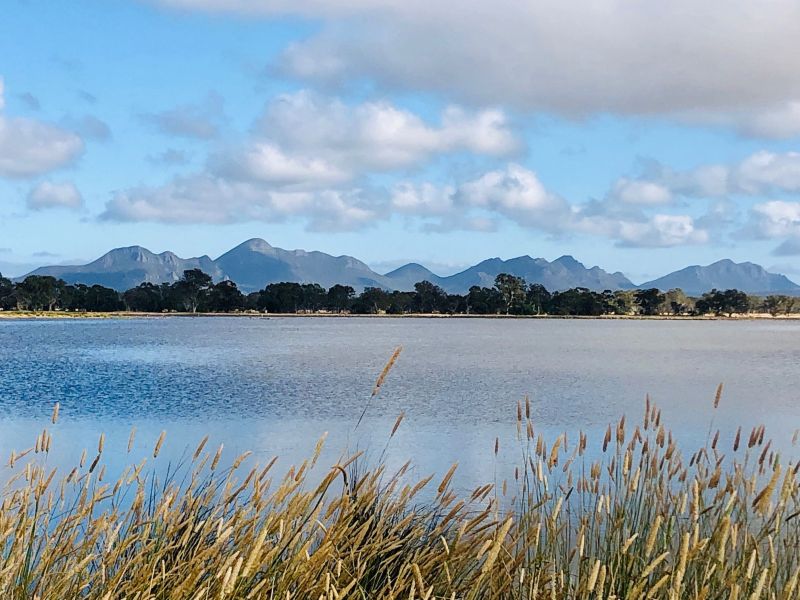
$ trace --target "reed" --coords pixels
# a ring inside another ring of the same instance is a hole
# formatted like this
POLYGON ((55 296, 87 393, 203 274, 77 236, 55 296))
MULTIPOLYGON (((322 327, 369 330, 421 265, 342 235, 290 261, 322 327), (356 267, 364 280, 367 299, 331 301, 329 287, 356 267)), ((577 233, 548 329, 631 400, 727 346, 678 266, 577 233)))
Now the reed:
MULTIPOLYGON (((535 430, 528 399, 516 405, 517 439, 502 442, 519 445, 520 459, 512 481, 487 483, 471 491, 456 490, 457 465, 436 479, 411 480, 407 465, 391 474, 385 464, 366 464, 362 455, 344 456, 329 469, 320 469, 321 440, 310 459, 280 475, 274 472, 274 460, 262 468, 244 454, 223 467, 222 448, 207 451, 204 437, 186 463, 160 480, 151 464, 166 442, 162 432, 149 458, 133 463, 114 480, 105 480, 104 437, 100 437, 97 456, 63 472, 48 466, 47 458, 56 451, 45 429, 31 448, 13 453, 1 477, 6 482, 0 496, 0 599, 319 599, 362 598, 391 599, 658 599, 796 598, 800 592, 800 490, 796 479, 800 462, 783 462, 759 425, 753 428, 748 444, 739 444, 740 432, 717 434, 702 447, 686 455, 662 422, 660 410, 648 399, 643 420, 637 426, 624 418, 610 425, 604 439, 590 440, 582 433, 564 433, 549 444, 535 430)), ((50 427, 57 427, 57 406, 50 427)))

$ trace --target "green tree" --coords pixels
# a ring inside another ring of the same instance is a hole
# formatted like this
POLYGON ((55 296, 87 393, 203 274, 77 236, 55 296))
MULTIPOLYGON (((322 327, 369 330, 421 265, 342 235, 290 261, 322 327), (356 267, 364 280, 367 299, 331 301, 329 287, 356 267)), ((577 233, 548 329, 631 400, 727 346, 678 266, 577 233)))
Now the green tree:
POLYGON ((127 310, 138 312, 160 312, 166 308, 161 287, 149 282, 144 282, 138 286, 128 290, 123 293, 123 300, 127 310))
POLYGON ((14 295, 14 286, 11 280, 2 276, 0 272, 0 310, 10 310, 16 307, 16 299, 14 295))
POLYGON ((300 308, 305 311, 314 312, 318 311, 325 307, 327 296, 326 290, 318 284, 304 284, 301 286, 302 292, 302 298, 300 308))
POLYGON ((64 284, 52 276, 44 276, 30 275, 22 282, 16 285, 16 289, 19 308, 29 310, 46 310, 50 311, 54 310, 58 302, 60 289, 64 284))
POLYGON ((506 314, 522 314, 526 293, 526 283, 524 278, 504 273, 496 275, 495 282, 495 287, 502 297, 506 314))
POLYGON ((172 286, 176 293, 177 299, 183 310, 194 313, 203 305, 205 300, 212 285, 212 277, 199 269, 184 270, 182 278, 172 286))
POLYGON ((355 290, 351 286, 336 284, 327 291, 326 298, 326 308, 331 311, 340 313, 348 310, 355 295, 355 290))
POLYGON ((260 293, 258 303, 258 309, 273 313, 296 313, 303 305, 304 295, 302 285, 292 282, 281 282, 267 285, 260 293))
POLYGON ((692 308, 692 300, 679 288, 669 290, 665 294, 665 309, 673 315, 681 315, 691 312, 692 308))
POLYGON ((224 280, 212 286, 208 294, 207 307, 210 312, 232 312, 244 309, 245 300, 243 295, 233 281, 228 280, 224 280))
POLYGON ((728 315, 730 317, 734 314, 747 314, 750 310, 750 302, 746 293, 735 289, 728 289, 723 292, 723 309, 728 315))
POLYGON ((497 314, 503 310, 503 299, 500 293, 497 289, 477 286, 471 286, 466 299, 466 312, 469 314, 497 314))
POLYGON ((387 311, 391 303, 391 298, 390 294, 381 288, 375 287, 368 287, 354 300, 351 311, 357 314, 377 314, 381 312, 387 311))
POLYGON ((659 314, 660 309, 665 300, 665 295, 655 288, 651 288, 652 289, 639 290, 635 292, 634 297, 635 304, 639 307, 641 314, 650 316, 659 314))
POLYGON ((770 295, 765 297, 762 303, 762 308, 767 312, 774 317, 781 313, 783 310, 785 296, 779 295, 770 295))
POLYGON ((532 313, 537 315, 544 314, 548 312, 550 302, 552 297, 549 291, 542 284, 534 283, 528 286, 526 293, 526 302, 529 306, 532 313))
POLYGON ((413 309, 414 312, 421 313, 446 312, 447 308, 447 294, 442 288, 428 281, 422 281, 414 284, 413 309))

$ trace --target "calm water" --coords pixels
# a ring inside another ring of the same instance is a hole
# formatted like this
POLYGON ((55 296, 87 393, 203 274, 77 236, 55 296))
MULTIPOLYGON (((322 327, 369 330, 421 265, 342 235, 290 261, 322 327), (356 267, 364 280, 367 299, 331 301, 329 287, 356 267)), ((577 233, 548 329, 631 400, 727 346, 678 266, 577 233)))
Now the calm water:
POLYGON ((731 438, 737 426, 765 422, 772 436, 787 438, 800 423, 800 322, 538 320, 165 318, 133 320, 0 321, 0 453, 27 447, 48 421, 54 401, 61 404, 61 420, 53 430, 59 460, 73 460, 84 447, 93 447, 101 430, 107 432, 109 448, 125 448, 131 426, 137 426, 137 450, 144 456, 163 428, 169 432, 161 462, 173 460, 207 433, 233 454, 250 449, 260 461, 279 455, 285 467, 307 455, 321 433, 329 431, 328 456, 331 461, 347 445, 380 454, 396 416, 404 410, 407 419, 389 448, 390 462, 399 464, 413 458, 420 474, 443 470, 458 460, 463 485, 487 482, 519 455, 513 442, 515 401, 529 393, 537 428, 552 435, 563 430, 597 432, 624 413, 639 418, 647 392, 663 408, 665 420, 689 443, 706 437, 717 383, 725 382, 725 393, 714 422, 731 438), (353 430, 379 372, 397 344, 405 349, 358 430, 353 430), (502 450, 497 464, 492 452, 495 436, 500 436, 502 450))

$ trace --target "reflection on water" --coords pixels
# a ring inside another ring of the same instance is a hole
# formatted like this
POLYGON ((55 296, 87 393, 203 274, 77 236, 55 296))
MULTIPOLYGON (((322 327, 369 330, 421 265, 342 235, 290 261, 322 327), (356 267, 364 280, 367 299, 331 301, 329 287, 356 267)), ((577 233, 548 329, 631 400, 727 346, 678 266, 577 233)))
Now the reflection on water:
POLYGON ((334 461, 346 447, 364 449, 374 456, 381 454, 396 416, 403 410, 407 418, 386 452, 392 466, 413 459, 420 474, 445 470, 457 460, 462 485, 490 481, 520 457, 515 439, 515 401, 530 393, 536 428, 552 438, 560 431, 589 431, 599 446, 606 423, 625 413, 638 420, 646 392, 663 408, 665 420, 687 444, 705 440, 711 419, 731 439, 738 424, 766 423, 771 436, 788 439, 800 422, 800 323, 561 320, 164 318, 133 320, 0 321, 0 453, 27 447, 48 421, 54 401, 61 403, 61 419, 54 431, 52 463, 70 464, 105 431, 108 439, 106 457, 124 464, 129 429, 137 426, 136 456, 148 455, 162 428, 169 432, 159 463, 175 461, 208 432, 214 444, 224 443, 228 457, 251 449, 261 463, 278 454, 284 467, 309 455, 321 433, 329 432, 323 464, 334 461), (353 428, 377 376, 396 344, 405 350, 358 430, 353 428), (721 408, 712 416, 713 392, 720 381, 726 384, 721 408), (496 460, 493 450, 495 436, 501 438, 501 450, 496 460))

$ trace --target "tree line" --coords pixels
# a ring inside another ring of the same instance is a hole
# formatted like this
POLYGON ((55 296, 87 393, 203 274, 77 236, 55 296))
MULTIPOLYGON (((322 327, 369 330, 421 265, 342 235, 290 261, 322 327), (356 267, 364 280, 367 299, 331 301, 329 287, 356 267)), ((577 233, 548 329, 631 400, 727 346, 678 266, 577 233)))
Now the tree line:
POLYGON ((123 292, 99 285, 70 284, 51 276, 30 275, 18 284, 0 275, 0 310, 92 312, 111 312, 122 311, 155 313, 182 312, 228 313, 250 311, 273 313, 301 313, 400 314, 431 313, 445 314, 590 316, 613 315, 728 315, 764 312, 776 315, 800 312, 798 298, 784 295, 752 296, 736 289, 712 290, 699 297, 688 297, 680 288, 664 292, 654 289, 597 292, 581 287, 552 293, 539 283, 528 284, 523 278, 508 274, 498 274, 492 287, 472 286, 466 295, 451 294, 429 281, 418 282, 412 291, 389 291, 376 287, 367 287, 360 294, 351 286, 337 284, 327 289, 319 285, 288 282, 270 284, 260 291, 244 295, 233 281, 226 280, 214 283, 211 276, 198 269, 186 270, 177 282, 160 284, 144 283, 123 292))

